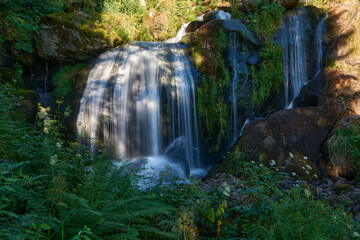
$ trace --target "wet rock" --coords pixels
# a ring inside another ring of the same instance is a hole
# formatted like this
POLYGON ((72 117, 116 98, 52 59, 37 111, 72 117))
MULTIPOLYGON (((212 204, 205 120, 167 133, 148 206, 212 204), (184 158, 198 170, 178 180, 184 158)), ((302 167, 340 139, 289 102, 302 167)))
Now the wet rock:
POLYGON ((294 101, 293 107, 315 107, 319 105, 320 100, 322 96, 323 88, 325 83, 322 75, 320 73, 318 76, 313 79, 304 86, 303 87, 299 95, 294 101))
POLYGON ((197 30, 203 25, 207 23, 207 21, 194 21, 192 22, 188 25, 186 29, 186 33, 193 32, 195 32, 197 30))
POLYGON ((250 55, 247 60, 247 64, 248 63, 252 65, 260 65, 261 61, 259 53, 255 53, 251 55, 250 55))
POLYGON ((81 29, 67 19, 64 14, 54 14, 52 15, 42 17, 39 23, 39 34, 35 37, 38 55, 45 60, 66 63, 70 63, 90 60, 102 52, 109 48, 109 44, 99 36, 81 29))
POLYGON ((223 22, 223 26, 224 30, 229 31, 237 32, 238 33, 243 37, 243 39, 248 41, 252 43, 252 44, 259 45, 260 43, 255 34, 255 33, 248 29, 246 25, 243 23, 241 19, 228 19, 230 20, 226 20, 223 22))

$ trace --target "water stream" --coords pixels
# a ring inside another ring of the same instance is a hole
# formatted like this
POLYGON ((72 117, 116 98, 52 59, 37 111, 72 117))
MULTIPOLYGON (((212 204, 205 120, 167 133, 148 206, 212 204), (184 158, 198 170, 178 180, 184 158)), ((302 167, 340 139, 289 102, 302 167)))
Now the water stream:
POLYGON ((172 166, 177 175, 182 177, 188 175, 190 171, 202 166, 199 154, 199 145, 197 133, 197 122, 195 98, 195 88, 189 61, 180 44, 144 42, 135 42, 123 48, 117 48, 101 55, 89 74, 87 85, 82 98, 78 118, 78 132, 83 142, 91 146, 93 152, 100 145, 113 147, 113 152, 116 157, 123 159, 130 159, 138 164, 144 157, 148 159, 147 167, 159 168, 159 161, 162 169, 168 164, 172 166))

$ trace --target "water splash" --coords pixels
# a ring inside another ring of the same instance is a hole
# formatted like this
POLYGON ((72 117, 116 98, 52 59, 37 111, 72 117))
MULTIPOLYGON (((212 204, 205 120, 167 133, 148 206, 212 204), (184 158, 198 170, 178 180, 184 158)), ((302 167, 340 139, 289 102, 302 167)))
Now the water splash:
POLYGON ((174 166, 183 166, 182 172, 188 172, 185 167, 196 168, 201 167, 197 129, 195 94, 195 89, 189 61, 180 45, 176 44, 141 42, 135 42, 122 49, 118 48, 101 55, 90 72, 87 85, 82 98, 78 118, 78 132, 84 142, 91 146, 92 151, 96 149, 97 144, 113 147, 115 156, 123 159, 148 157, 152 164, 158 156, 162 163, 166 161, 174 166), (169 155, 164 151, 174 143, 179 138, 183 139, 182 144, 177 144, 175 149, 169 150, 169 155))

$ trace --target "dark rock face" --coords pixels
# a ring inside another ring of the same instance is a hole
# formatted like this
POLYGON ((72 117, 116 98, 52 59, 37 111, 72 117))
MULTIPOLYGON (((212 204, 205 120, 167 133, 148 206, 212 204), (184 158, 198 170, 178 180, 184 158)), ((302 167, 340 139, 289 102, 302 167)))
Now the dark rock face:
POLYGON ((51 16, 46 16, 41 19, 39 25, 39 33, 36 39, 36 44, 38 55, 42 58, 48 61, 54 61, 64 63, 71 63, 81 61, 88 61, 107 49, 110 46, 103 40, 92 35, 91 40, 85 31, 80 29, 72 23, 66 20, 60 15, 49 15, 51 16))
POLYGON ((304 86, 303 87, 299 95, 294 101, 294 107, 313 107, 318 106, 322 98, 322 93, 324 89, 324 83, 325 85, 324 79, 322 74, 319 74, 318 76, 313 79, 304 86))

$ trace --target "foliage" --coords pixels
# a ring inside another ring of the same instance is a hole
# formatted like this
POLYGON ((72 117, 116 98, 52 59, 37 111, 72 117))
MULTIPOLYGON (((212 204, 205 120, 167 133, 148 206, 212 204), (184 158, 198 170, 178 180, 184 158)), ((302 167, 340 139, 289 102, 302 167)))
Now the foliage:
POLYGON ((343 212, 339 210, 330 208, 329 206, 319 201, 314 199, 310 191, 299 186, 296 186, 284 192, 284 193, 280 200, 270 202, 271 218, 264 222, 260 222, 250 228, 253 237, 256 237, 260 239, 308 239, 352 239, 354 236, 354 232, 358 231, 359 227, 355 225, 352 219, 343 212))
POLYGON ((260 0, 255 2, 254 10, 248 13, 247 15, 241 12, 237 11, 237 9, 233 9, 233 16, 244 19, 245 23, 247 23, 248 27, 256 33, 258 38, 262 41, 267 42, 269 41, 279 25, 280 25, 282 15, 285 9, 281 4, 275 1, 260 0))
POLYGON ((157 216, 168 212, 171 208, 163 204, 157 195, 149 191, 141 191, 138 187, 138 183, 142 178, 137 171, 131 168, 125 162, 115 166, 107 154, 92 155, 86 147, 76 142, 65 141, 61 134, 62 128, 61 124, 70 113, 68 108, 61 117, 58 111, 53 118, 48 114, 49 110, 39 106, 39 112, 35 125, 29 127, 14 118, 15 111, 14 104, 17 100, 13 93, 13 88, 9 85, 1 85, 0 124, 1 141, 0 148, 0 238, 5 239, 76 239, 86 239, 86 237, 93 239, 148 239, 173 238, 173 234, 162 231, 157 224, 150 221, 157 216))
POLYGON ((67 65, 60 68, 53 78, 53 82, 57 85, 56 90, 57 97, 60 99, 64 99, 70 92, 74 90, 75 86, 75 81, 76 75, 79 70, 85 66, 84 64, 77 64, 79 65, 71 66, 67 65))
POLYGON ((1 35, 4 36, 4 40, 13 42, 14 49, 24 51, 30 53, 34 52, 33 44, 31 35, 35 32, 37 28, 36 24, 40 17, 44 15, 49 14, 56 10, 53 7, 50 2, 46 1, 30 0, 4 0, 0 2, 0 9, 2 10, 0 13, 0 24, 4 26, 1 30, 1 35))
POLYGON ((330 160, 334 166, 340 165, 349 166, 354 166, 357 170, 357 178, 360 179, 360 134, 359 136, 360 131, 360 127, 358 125, 358 121, 354 123, 346 126, 336 128, 331 137, 328 141, 327 147, 329 154, 330 160))
MULTIPOLYGON (((218 152, 219 148, 227 133, 228 129, 228 122, 230 113, 230 109, 227 97, 229 90, 230 75, 225 63, 223 56, 227 46, 227 37, 222 29, 214 33, 214 42, 215 62, 214 67, 218 69, 215 76, 210 76, 204 75, 200 84, 196 89, 196 96, 197 108, 199 116, 205 122, 205 126, 200 128, 204 129, 210 137, 216 139, 215 148, 215 152, 218 152)), ((201 47, 197 47, 200 51, 199 56, 203 55, 201 47)), ((194 56, 196 60, 196 55, 194 55, 194 56)), ((201 68, 203 66, 197 66, 201 68)))
POLYGON ((253 104, 258 105, 262 103, 272 92, 279 90, 281 85, 283 82, 282 54, 282 49, 278 44, 274 43, 266 43, 260 51, 260 55, 263 59, 263 62, 261 64, 260 69, 256 69, 254 65, 251 68, 253 83, 253 104))

